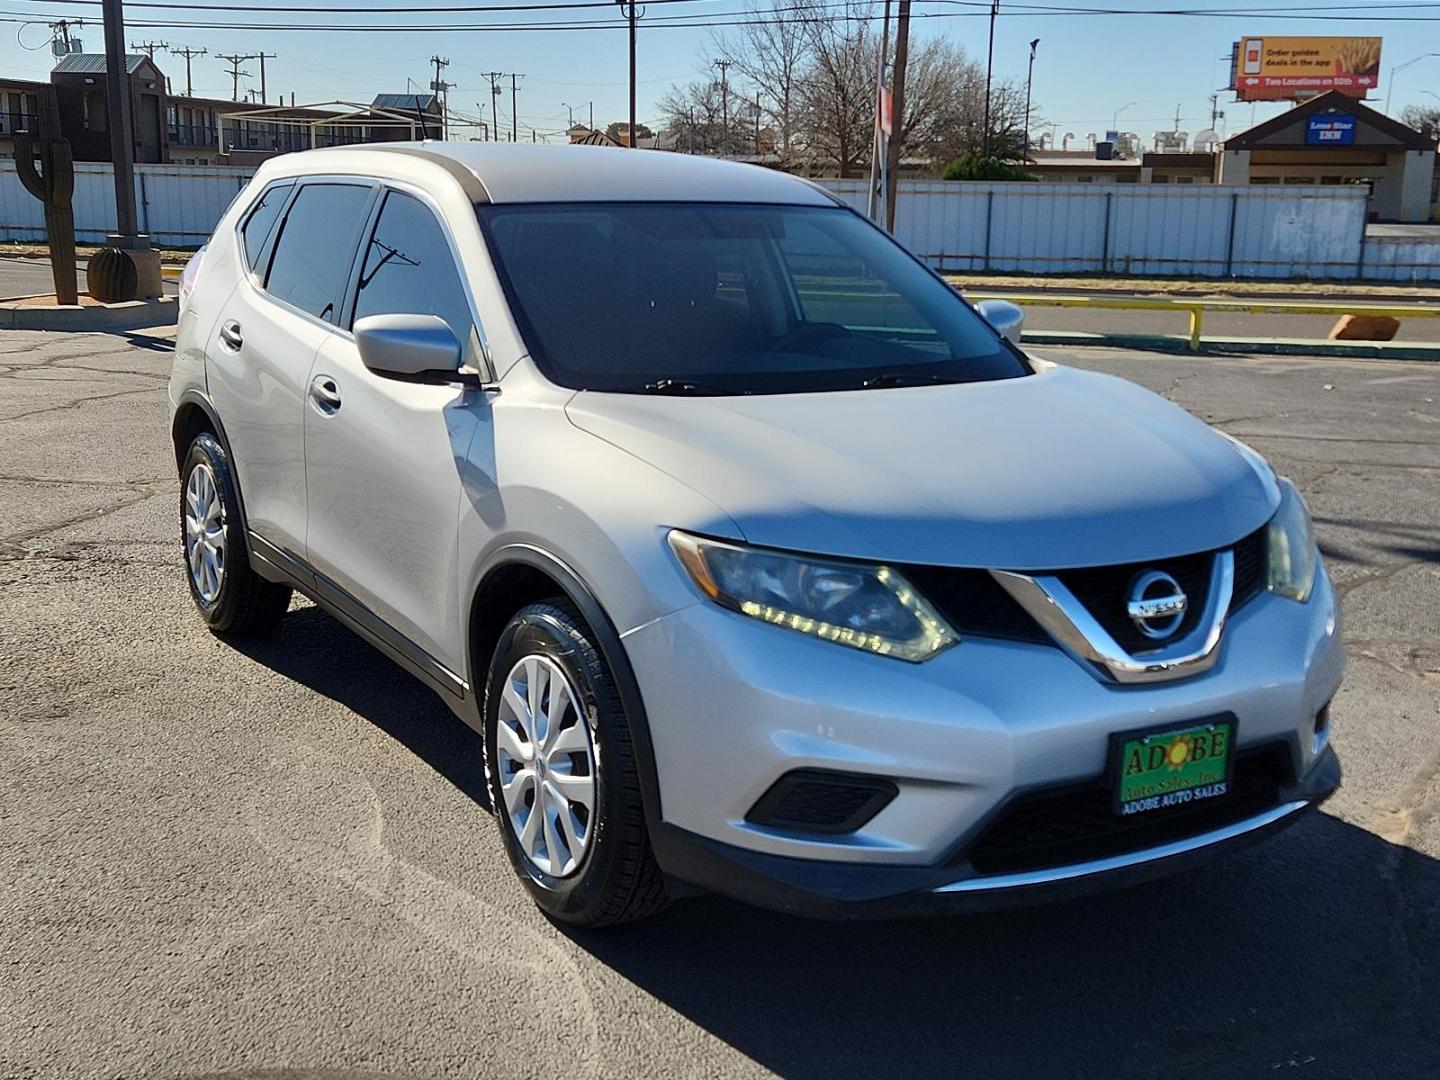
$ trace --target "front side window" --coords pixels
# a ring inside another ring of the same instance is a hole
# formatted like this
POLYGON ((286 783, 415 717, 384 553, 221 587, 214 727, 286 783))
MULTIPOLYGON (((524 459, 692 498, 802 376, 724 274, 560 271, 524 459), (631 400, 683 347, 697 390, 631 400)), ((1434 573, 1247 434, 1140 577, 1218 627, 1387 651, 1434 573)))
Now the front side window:
POLYGON ((467 295, 445 235, 433 212, 416 198, 396 191, 388 194, 364 257, 353 318, 357 319, 376 314, 432 314, 444 319, 462 343, 468 340, 473 323, 467 295))
POLYGON ((373 191, 367 186, 335 183, 314 183, 301 186, 281 227, 265 286, 268 293, 328 322, 336 323, 338 303, 352 264, 357 238, 373 191))
POLYGON ((548 377, 566 387, 612 391, 735 394, 849 390, 937 382, 970 382, 1023 376, 1031 369, 960 297, 879 230, 844 208, 734 205, 613 203, 576 205, 502 205, 478 207, 482 226, 530 350, 548 377))

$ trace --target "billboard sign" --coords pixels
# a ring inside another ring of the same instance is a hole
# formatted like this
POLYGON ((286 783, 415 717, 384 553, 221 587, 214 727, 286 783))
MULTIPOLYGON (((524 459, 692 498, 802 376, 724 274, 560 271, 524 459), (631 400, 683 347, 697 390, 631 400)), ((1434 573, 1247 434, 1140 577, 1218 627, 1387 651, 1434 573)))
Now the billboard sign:
POLYGON ((1317 37, 1267 36, 1242 38, 1235 47, 1232 87, 1240 101, 1305 99, 1334 89, 1361 100, 1378 87, 1382 39, 1375 37, 1317 37))
POLYGON ((1306 140, 1307 145, 1322 146, 1346 146, 1354 144, 1356 131, 1356 120, 1353 116, 1337 113, 1327 113, 1310 117, 1308 121, 1306 140))

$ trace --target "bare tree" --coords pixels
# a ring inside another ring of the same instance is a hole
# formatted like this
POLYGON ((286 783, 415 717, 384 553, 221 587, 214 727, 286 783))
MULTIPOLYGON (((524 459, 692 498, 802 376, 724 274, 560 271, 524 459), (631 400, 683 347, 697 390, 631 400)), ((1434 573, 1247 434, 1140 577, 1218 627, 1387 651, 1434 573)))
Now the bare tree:
POLYGON ((733 33, 715 33, 712 39, 714 50, 732 63, 736 71, 761 95, 763 112, 775 127, 778 137, 776 148, 784 160, 790 159, 796 143, 799 84, 808 61, 809 51, 804 20, 807 16, 805 5, 794 0, 775 0, 769 7, 756 0, 746 0, 747 21, 733 33))
POLYGON ((874 119, 874 77, 879 39, 870 27, 871 5, 863 0, 848 0, 841 9, 823 9, 817 5, 808 8, 818 17, 804 24, 810 59, 800 83, 800 99, 803 110, 804 141, 811 156, 833 162, 842 178, 852 177, 869 157, 874 119))
MULTIPOLYGON (((711 77, 673 88, 660 103, 664 126, 678 149, 714 153, 758 143, 754 107, 758 91, 764 116, 773 121, 776 147, 790 165, 804 160, 852 178, 868 163, 872 148, 879 35, 870 0, 801 0, 748 0, 754 25, 737 28, 735 37, 717 37, 702 63, 708 68, 713 54, 729 60, 730 130, 726 132, 720 81, 711 77)), ((983 67, 947 38, 929 38, 910 44, 899 123, 892 139, 897 161, 921 158, 937 169, 965 154, 984 148, 985 80, 983 67)), ((1024 152, 1024 83, 1005 82, 992 85, 990 148, 1001 158, 1016 158, 1024 152)))
POLYGON ((1440 138, 1440 108, 1420 105, 1411 105, 1404 108, 1400 118, 1402 123, 1418 131, 1432 139, 1440 138))
POLYGON ((728 137, 724 127, 727 111, 733 114, 735 102, 732 93, 731 110, 726 109, 719 80, 703 79, 669 89, 659 103, 663 131, 672 139, 677 150, 693 153, 723 153, 725 147, 734 144, 736 135, 733 119, 728 137))

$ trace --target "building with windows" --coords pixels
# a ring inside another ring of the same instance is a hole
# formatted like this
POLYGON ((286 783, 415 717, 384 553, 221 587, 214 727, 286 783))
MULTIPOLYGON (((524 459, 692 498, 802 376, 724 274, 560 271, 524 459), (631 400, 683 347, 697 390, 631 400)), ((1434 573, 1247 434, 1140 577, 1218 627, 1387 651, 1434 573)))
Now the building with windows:
POLYGON ((0 78, 0 160, 13 159, 13 133, 18 130, 24 130, 34 126, 38 109, 37 97, 39 88, 44 84, 27 80, 0 78))
MULTIPOLYGON (((380 94, 369 106, 338 102, 310 106, 270 105, 169 94, 167 77, 146 54, 127 55, 136 163, 252 166, 269 157, 292 151, 353 143, 441 137, 445 125, 442 107, 434 94, 380 94)), ((72 53, 58 59, 48 82, 0 78, 0 159, 14 158, 13 132, 35 126, 40 88, 50 85, 55 89, 63 135, 70 140, 76 162, 109 162, 111 158, 105 55, 72 53)))
POLYGON ((1436 140, 1338 92, 1321 95, 1223 142, 1217 162, 1217 179, 1225 184, 1364 185, 1370 193, 1370 219, 1391 222, 1424 222, 1431 216, 1436 159, 1436 140))

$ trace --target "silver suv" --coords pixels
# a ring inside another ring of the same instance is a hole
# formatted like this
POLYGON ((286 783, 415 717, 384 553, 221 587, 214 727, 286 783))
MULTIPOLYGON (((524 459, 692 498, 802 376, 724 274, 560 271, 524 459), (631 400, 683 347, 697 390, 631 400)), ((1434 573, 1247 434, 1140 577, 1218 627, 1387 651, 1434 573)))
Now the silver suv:
POLYGON ((661 152, 431 143, 309 151, 267 162, 186 271, 171 392, 185 554, 194 605, 217 634, 270 631, 297 589, 415 675, 483 736, 489 793, 506 853, 539 906, 568 923, 596 925, 638 918, 702 889, 789 911, 837 916, 975 908, 1054 897, 1165 873, 1292 823, 1340 783, 1327 720, 1344 665, 1336 603, 1299 493, 1252 451, 1135 384, 1030 357, 887 235, 810 183, 757 168, 661 152))

